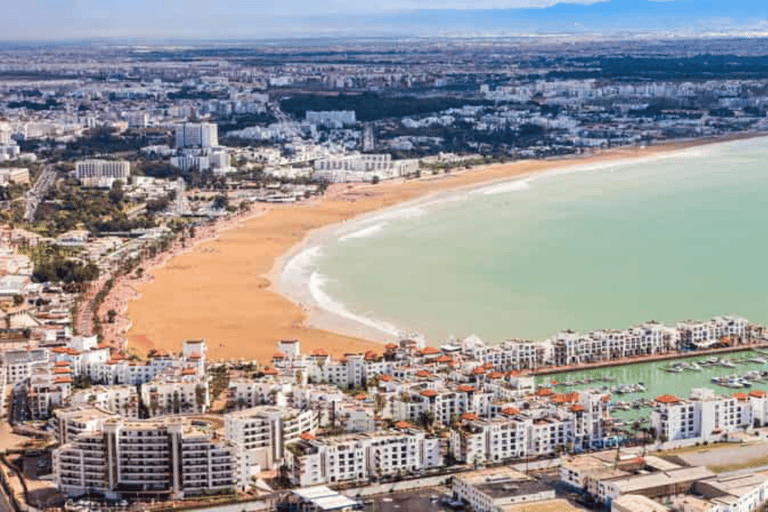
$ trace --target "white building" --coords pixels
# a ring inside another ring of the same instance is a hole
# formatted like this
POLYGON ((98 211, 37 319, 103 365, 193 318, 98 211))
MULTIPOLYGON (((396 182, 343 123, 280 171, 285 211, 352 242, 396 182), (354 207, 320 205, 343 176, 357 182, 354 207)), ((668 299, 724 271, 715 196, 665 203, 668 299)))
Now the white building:
POLYGON ((356 122, 356 115, 355 111, 306 111, 305 116, 305 120, 310 123, 316 124, 333 128, 341 128, 344 126, 354 125, 356 122))
POLYGON ((315 177, 334 183, 343 182, 370 182, 376 177, 380 180, 395 178, 414 173, 418 170, 418 160, 392 160, 390 154, 354 154, 315 160, 315 177))
POLYGON ((753 421, 752 402, 746 400, 747 395, 738 398, 733 396, 728 397, 715 394, 713 390, 704 388, 695 388, 691 390, 689 400, 683 400, 673 395, 664 395, 657 397, 655 407, 651 414, 651 425, 655 431, 657 436, 670 441, 675 440, 700 438, 705 439, 720 438, 725 434, 738 428, 751 427, 753 421))
POLYGON ((30 179, 29 170, 26 168, 2 168, 0 171, 0 185, 19 184, 29 183, 30 179))
POLYGON ((202 123, 182 123, 175 126, 175 144, 177 148, 209 148, 218 146, 218 128, 217 124, 201 122, 202 123))
POLYGON ((555 499, 555 490, 545 483, 531 478, 510 468, 503 467, 465 473, 460 473, 455 475, 452 480, 452 491, 454 500, 460 500, 468 505, 468 509, 478 512, 496 512, 506 506, 534 503, 540 501, 555 499))
POLYGON ((166 497, 181 498, 214 491, 242 490, 247 483, 250 475, 249 469, 235 444, 221 439, 214 424, 204 419, 167 418, 147 421, 115 419, 106 419, 95 429, 74 435, 64 444, 53 451, 54 480, 61 491, 70 496, 79 496, 89 492, 103 495, 109 498, 166 497))
POLYGON ((438 438, 426 437, 424 432, 413 429, 406 422, 396 425, 401 431, 382 431, 363 434, 350 434, 319 439, 304 439, 287 447, 286 459, 290 479, 294 485, 305 486, 347 481, 365 481, 370 478, 377 477, 412 474, 428 468, 441 466, 443 462, 438 438))
POLYGON ((47 366, 49 361, 49 351, 45 348, 30 350, 15 350, 5 351, 2 355, 3 363, 6 370, 6 377, 9 384, 13 385, 23 381, 31 376, 33 367, 47 366))
POLYGON ((113 184, 115 180, 121 180, 125 183, 130 174, 130 166, 129 162, 124 160, 118 161, 93 159, 76 162, 75 177, 82 182, 83 186, 89 187, 110 188, 113 184))
POLYGON ((243 449, 251 452, 250 460, 254 464, 258 464, 262 470, 268 470, 280 465, 284 460, 285 446, 289 443, 299 441, 302 434, 314 434, 318 427, 318 413, 313 410, 306 410, 302 411, 289 407, 278 407, 266 405, 229 413, 224 416, 226 438, 236 442, 243 449))

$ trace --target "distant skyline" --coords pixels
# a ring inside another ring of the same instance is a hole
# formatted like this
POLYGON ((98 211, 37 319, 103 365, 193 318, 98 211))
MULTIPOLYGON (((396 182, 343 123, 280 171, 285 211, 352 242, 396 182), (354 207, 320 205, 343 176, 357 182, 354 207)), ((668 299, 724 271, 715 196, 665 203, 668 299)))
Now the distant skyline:
POLYGON ((0 15, 1 41, 24 41, 82 40, 103 38, 156 40, 161 39, 252 39, 324 36, 405 35, 429 36, 434 35, 519 35, 565 33, 589 33, 616 35, 642 32, 687 36, 726 34, 768 35, 768 14, 762 0, 558 0, 374 0, 363 2, 355 0, 171 0, 35 0, 6 6, 0 15))

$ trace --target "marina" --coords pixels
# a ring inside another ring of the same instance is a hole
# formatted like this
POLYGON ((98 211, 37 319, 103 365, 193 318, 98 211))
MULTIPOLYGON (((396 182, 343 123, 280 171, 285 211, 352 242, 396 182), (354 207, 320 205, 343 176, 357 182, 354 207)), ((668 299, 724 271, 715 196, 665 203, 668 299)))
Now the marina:
POLYGON ((768 367, 765 350, 756 349, 747 351, 724 353, 716 356, 706 355, 675 360, 664 360, 617 366, 575 371, 536 377, 536 385, 551 387, 558 392, 577 391, 592 389, 611 395, 610 402, 619 421, 629 422, 648 417, 650 408, 658 395, 672 394, 685 399, 693 388, 712 388, 717 393, 726 395, 741 391, 747 392, 755 389, 768 390, 768 367))

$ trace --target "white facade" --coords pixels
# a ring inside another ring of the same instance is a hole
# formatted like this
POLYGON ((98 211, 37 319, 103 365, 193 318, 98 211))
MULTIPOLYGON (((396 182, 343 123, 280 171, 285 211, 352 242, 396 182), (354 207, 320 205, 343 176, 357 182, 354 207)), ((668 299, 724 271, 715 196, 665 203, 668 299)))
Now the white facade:
POLYGON ((130 165, 128 161, 117 161, 92 159, 76 162, 75 175, 86 187, 96 187, 107 188, 111 187, 115 180, 122 180, 124 184, 130 174, 130 165))
POLYGON ((719 437, 740 427, 748 427, 752 426, 751 402, 745 400, 742 404, 737 398, 716 395, 712 389, 691 389, 691 394, 689 400, 682 400, 672 395, 664 395, 657 398, 655 407, 651 414, 651 424, 657 436, 670 440, 702 438, 706 439, 719 437))
POLYGON ((94 430, 78 434, 53 451, 54 480, 61 491, 70 496, 78 496, 92 491, 111 498, 130 497, 149 492, 158 497, 164 495, 176 498, 200 494, 209 491, 242 489, 250 474, 241 462, 238 447, 233 443, 221 440, 213 431, 213 425, 203 420, 187 420, 183 418, 141 421, 107 420, 94 430))
POLYGON ((310 410, 302 411, 288 407, 261 406, 230 413, 224 416, 226 438, 236 442, 242 449, 252 451, 251 462, 259 465, 262 470, 268 470, 278 466, 283 462, 286 444, 298 441, 303 433, 314 434, 318 427, 318 415, 316 411, 310 410))
POLYGON ((209 148, 218 146, 218 125, 211 123, 182 123, 175 126, 175 144, 177 148, 209 148))
POLYGON ((290 446, 287 456, 287 462, 290 473, 289 477, 295 485, 305 486, 346 481, 364 481, 370 478, 414 473, 427 468, 443 465, 439 439, 426 437, 423 431, 409 430, 404 432, 374 432, 366 434, 353 434, 313 440, 303 440, 290 446))

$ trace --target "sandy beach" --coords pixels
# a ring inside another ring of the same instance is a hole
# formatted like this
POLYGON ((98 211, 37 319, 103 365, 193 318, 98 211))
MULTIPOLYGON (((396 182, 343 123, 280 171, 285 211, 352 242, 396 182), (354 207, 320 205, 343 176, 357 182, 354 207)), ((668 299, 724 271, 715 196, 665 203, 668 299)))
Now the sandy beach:
POLYGON ((331 323, 307 321, 318 314, 282 296, 272 285, 287 257, 301 248, 302 241, 318 230, 358 216, 438 192, 506 180, 568 166, 634 159, 719 141, 697 140, 639 148, 620 148, 593 155, 551 160, 535 160, 485 166, 407 181, 389 181, 374 185, 334 185, 322 198, 295 205, 270 205, 262 213, 241 222, 152 269, 151 278, 131 285, 133 293, 125 313, 128 345, 141 353, 154 349, 179 351, 184 339, 206 338, 209 346, 209 357, 213 359, 257 359, 264 363, 270 361, 279 339, 299 339, 305 352, 321 348, 334 355, 369 350, 382 351, 381 344, 370 340, 313 327, 315 323, 333 327, 331 323))

